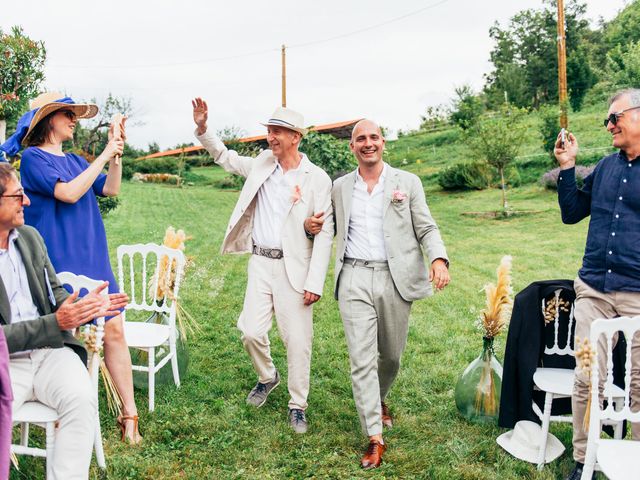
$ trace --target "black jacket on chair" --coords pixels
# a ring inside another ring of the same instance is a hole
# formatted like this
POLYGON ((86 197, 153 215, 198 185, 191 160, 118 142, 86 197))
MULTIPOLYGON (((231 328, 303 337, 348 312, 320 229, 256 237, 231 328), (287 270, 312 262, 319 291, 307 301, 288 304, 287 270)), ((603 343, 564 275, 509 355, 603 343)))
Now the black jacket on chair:
MULTIPOLYGON (((545 392, 534 390, 533 375, 538 367, 559 368, 575 369, 575 358, 570 355, 544 355, 545 345, 553 345, 554 327, 552 323, 545 327, 542 310, 542 300, 551 296, 558 288, 563 290, 562 298, 574 302, 575 296, 572 280, 549 280, 534 282, 516 295, 506 343, 498 425, 510 429, 520 420, 528 420, 540 423, 539 419, 532 409, 532 400, 543 410, 545 392)), ((614 352, 614 383, 624 389, 624 370, 626 351, 626 342, 621 331, 614 352)), ((551 415, 559 415, 571 413, 571 398, 554 400, 551 415)), ((567 328, 559 330, 559 345, 566 345, 567 328)), ((571 336, 576 326, 574 321, 571 336)))
MULTIPOLYGON (((499 414, 499 427, 513 428, 519 420, 528 420, 541 423, 532 408, 532 400, 536 399, 536 403, 543 409, 544 392, 534 391, 533 375, 544 358, 549 360, 544 362, 544 367, 565 368, 575 368, 575 360, 573 356, 567 355, 544 356, 545 343, 553 344, 553 339, 549 342, 545 342, 545 330, 552 332, 553 328, 545 328, 541 304, 543 298, 547 298, 558 289, 564 290, 563 298, 573 302, 575 298, 572 280, 550 280, 534 282, 516 295, 506 342, 499 414)), ((570 398, 563 402, 559 400, 553 402, 552 414, 556 415, 571 412, 570 398)), ((559 337, 560 344, 566 344, 566 338, 559 337)))

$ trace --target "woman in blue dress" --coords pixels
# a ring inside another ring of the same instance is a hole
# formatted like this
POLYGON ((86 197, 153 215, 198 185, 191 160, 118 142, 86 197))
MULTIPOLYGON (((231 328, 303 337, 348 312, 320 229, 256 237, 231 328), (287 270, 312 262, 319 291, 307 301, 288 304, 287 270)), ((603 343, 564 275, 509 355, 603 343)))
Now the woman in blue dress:
MULTIPOLYGON (((109 130, 109 141, 103 152, 90 164, 82 156, 63 152, 62 143, 73 138, 74 129, 79 118, 91 118, 97 114, 97 106, 90 104, 75 104, 73 100, 58 93, 44 93, 31 102, 31 111, 21 118, 16 133, 0 148, 13 156, 22 145, 28 146, 22 154, 20 172, 25 192, 31 199, 31 206, 25 210, 25 222, 38 230, 44 239, 52 262, 57 272, 68 271, 96 279, 109 281, 109 291, 113 293, 119 290, 110 265, 106 235, 96 196, 116 196, 120 190, 122 167, 114 158, 123 154, 124 136, 116 137, 109 130), (108 163, 108 173, 104 175, 103 170, 108 163)), ((123 411, 118 420, 122 433, 122 440, 135 444, 140 442, 137 411, 134 399, 130 352, 126 344, 122 316, 108 318, 105 326, 104 349, 105 362, 123 401, 123 411)))

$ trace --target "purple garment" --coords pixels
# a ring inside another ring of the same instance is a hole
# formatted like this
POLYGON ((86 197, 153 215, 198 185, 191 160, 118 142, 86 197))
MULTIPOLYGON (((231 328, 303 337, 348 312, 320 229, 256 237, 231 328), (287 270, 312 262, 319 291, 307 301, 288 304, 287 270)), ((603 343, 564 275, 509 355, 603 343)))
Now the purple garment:
POLYGON ((57 182, 68 182, 74 179, 90 166, 83 157, 68 153, 63 156, 54 155, 36 147, 29 147, 24 151, 21 161, 21 180, 26 193, 31 201, 31 205, 25 209, 25 223, 37 229, 44 239, 52 264, 57 272, 69 271, 78 275, 85 275, 90 278, 109 281, 109 293, 117 293, 119 289, 111 268, 106 235, 97 200, 96 195, 102 196, 106 177, 105 173, 98 175, 91 188, 74 204, 58 201, 54 196, 54 189, 57 182))
POLYGON ((9 355, 4 332, 0 328, 0 480, 8 479, 10 462, 10 448, 12 428, 12 405, 13 397, 9 373, 9 355))

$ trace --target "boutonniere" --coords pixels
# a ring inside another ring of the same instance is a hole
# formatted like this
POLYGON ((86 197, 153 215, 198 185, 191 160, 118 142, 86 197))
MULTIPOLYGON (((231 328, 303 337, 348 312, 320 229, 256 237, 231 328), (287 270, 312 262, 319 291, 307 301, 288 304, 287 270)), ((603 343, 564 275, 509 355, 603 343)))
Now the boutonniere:
POLYGON ((407 194, 397 189, 392 192, 392 200, 391 198, 392 203, 401 203, 407 198, 407 194))
POLYGON ((301 190, 299 185, 295 185, 293 191, 291 198, 291 202, 295 205, 296 204, 301 200, 302 196, 301 190))

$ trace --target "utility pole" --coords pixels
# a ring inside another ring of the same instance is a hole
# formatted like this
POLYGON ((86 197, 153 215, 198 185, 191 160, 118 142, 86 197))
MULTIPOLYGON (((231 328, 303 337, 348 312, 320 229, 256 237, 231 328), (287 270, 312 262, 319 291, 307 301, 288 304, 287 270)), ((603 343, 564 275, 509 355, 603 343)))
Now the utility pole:
POLYGON ((282 107, 286 107, 286 47, 283 43, 281 50, 282 75, 282 107))
POLYGON ((560 126, 563 128, 567 128, 568 124, 567 111, 567 88, 566 65, 566 49, 565 22, 563 0, 557 0, 557 7, 558 11, 557 20, 557 39, 558 61, 558 86, 559 100, 561 112, 560 119, 560 126))

